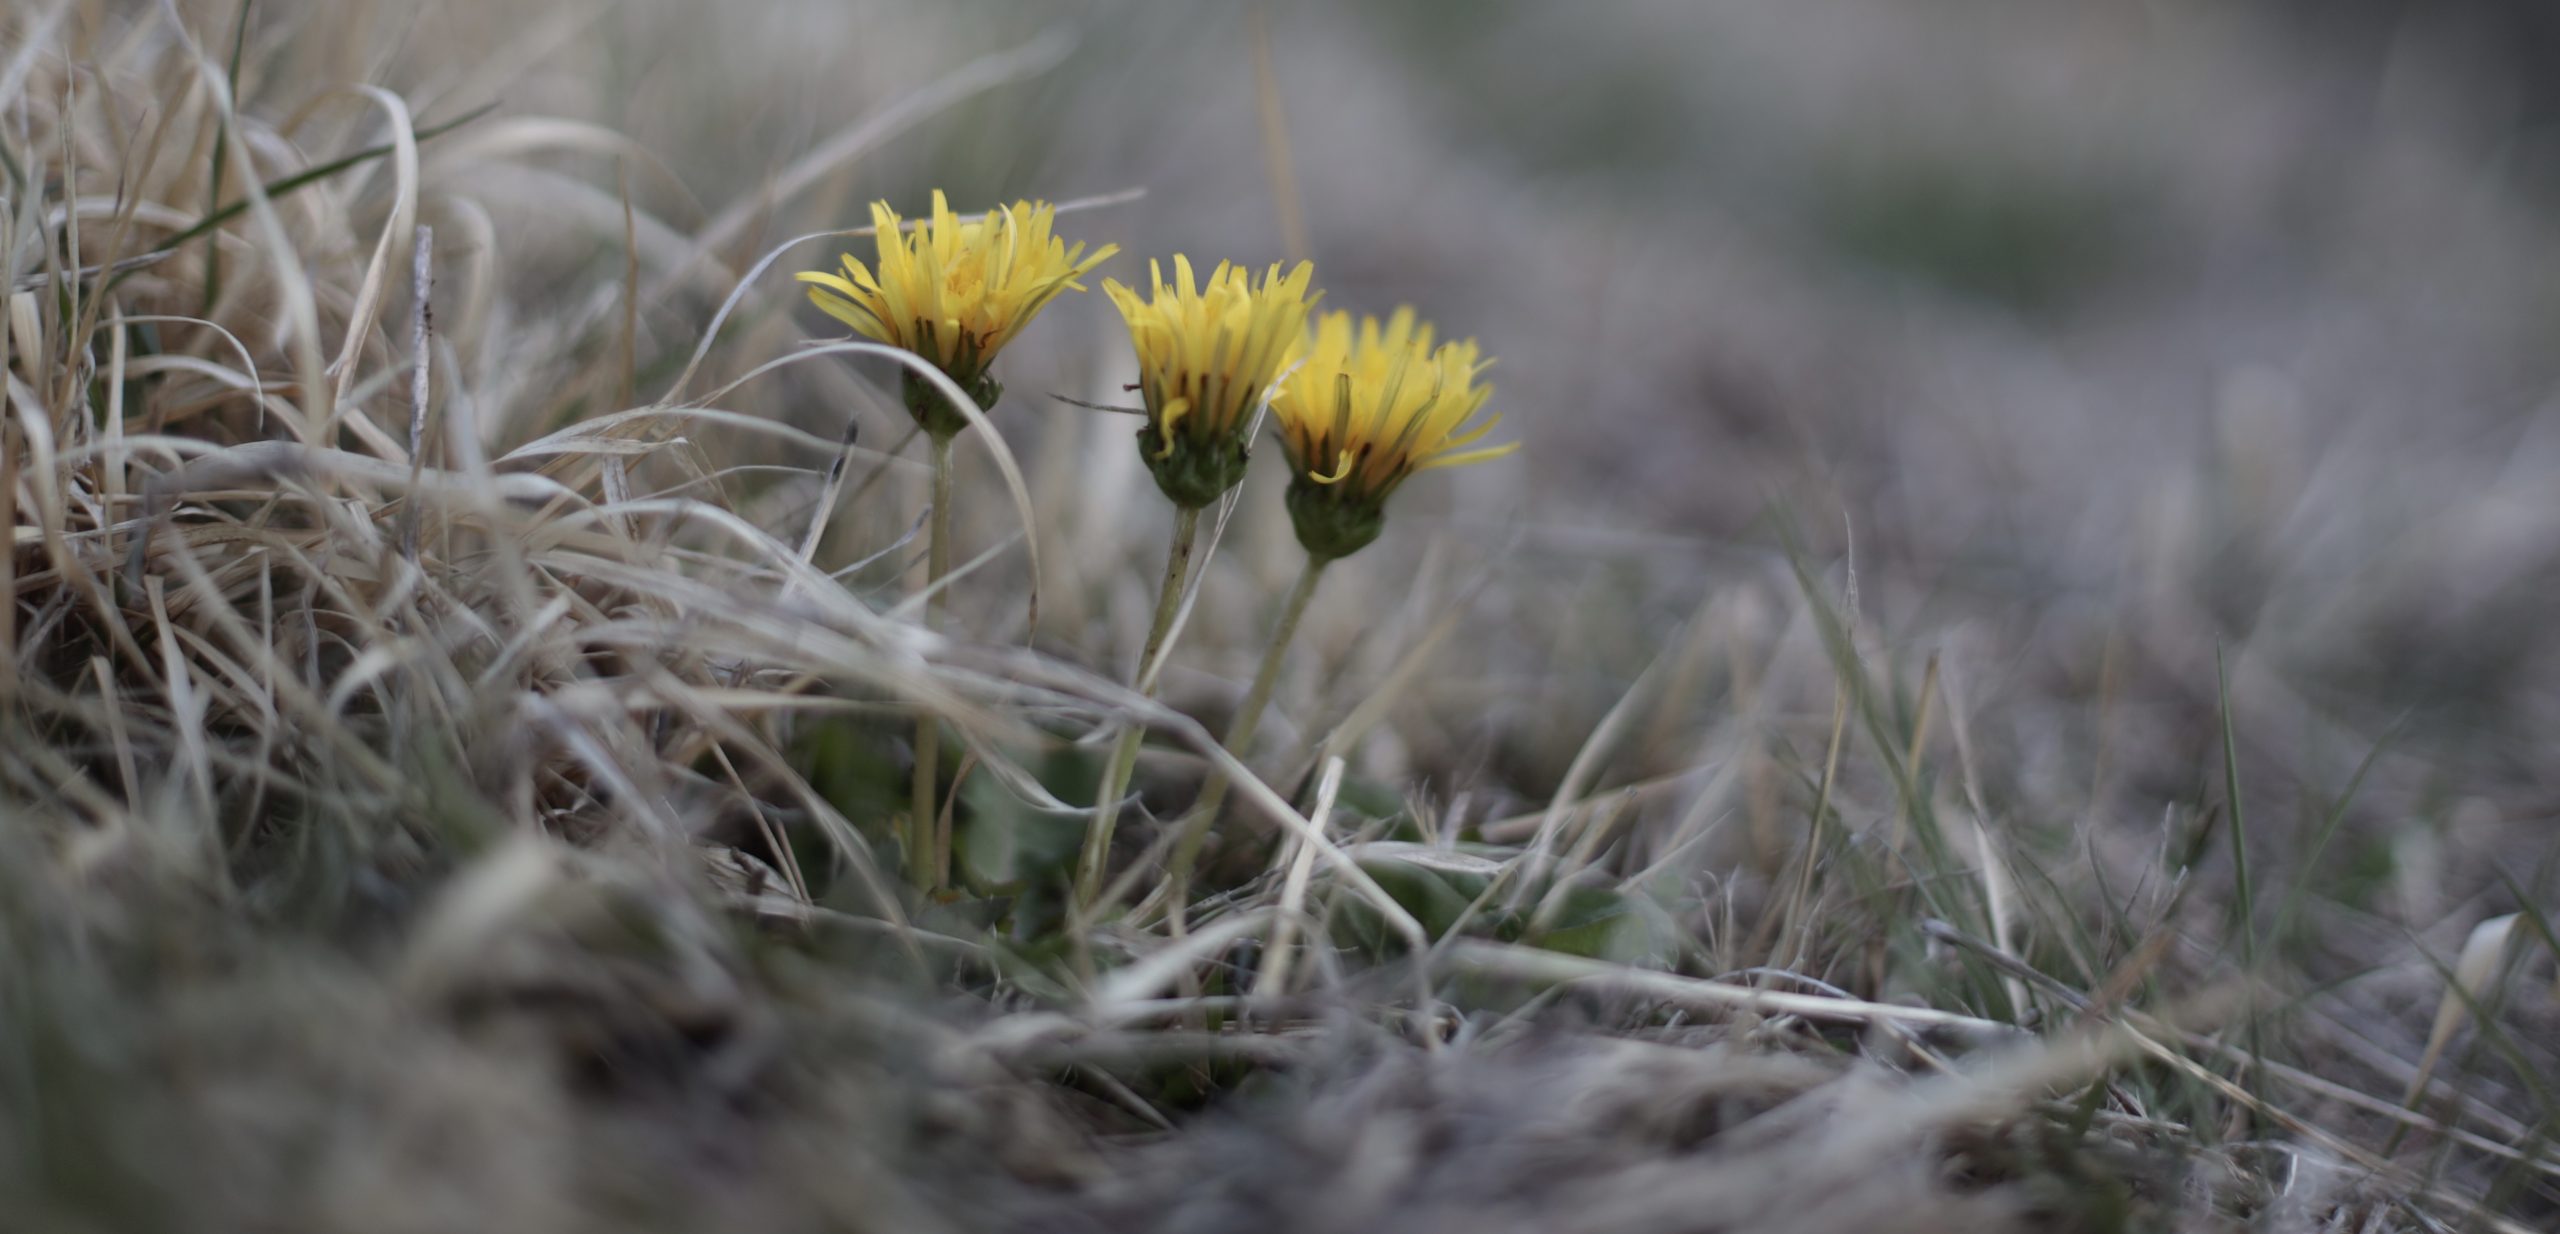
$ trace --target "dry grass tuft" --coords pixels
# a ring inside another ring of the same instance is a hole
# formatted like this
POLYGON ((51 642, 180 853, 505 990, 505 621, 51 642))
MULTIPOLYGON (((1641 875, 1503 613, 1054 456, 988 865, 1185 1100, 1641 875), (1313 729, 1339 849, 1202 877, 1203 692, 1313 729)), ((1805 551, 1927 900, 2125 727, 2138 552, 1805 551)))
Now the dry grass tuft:
MULTIPOLYGON (((1776 533, 1741 547, 1701 602, 1537 546, 1447 530, 1348 566, 1260 745, 1235 759, 1214 741, 1281 568, 1273 502, 1221 510, 1161 704, 1121 684, 1144 623, 1156 525, 1117 495, 1138 478, 1124 419, 1044 408, 1038 425, 973 414, 954 634, 919 624, 916 463, 876 347, 805 341, 787 279, 845 209, 858 156, 1061 61, 1056 37, 976 60, 828 135, 759 183, 697 202, 643 144, 589 119, 495 102, 591 16, 565 7, 509 57, 417 66, 379 7, 44 1, 0 19, 7 567, 0 637, 0 1204, 23 1229, 332 1229, 2528 1230, 2556 1213, 2547 983, 2513 979, 2554 941, 2527 888, 2447 966, 2398 943, 2379 999, 2432 1031, 2334 1057, 2339 1009, 2286 965, 2295 932, 2373 927, 2304 893, 2311 865, 2263 859, 2240 716, 2278 686, 2250 662, 2197 711, 2225 724, 2158 830, 2045 817, 1978 685, 1986 657, 1917 658, 1860 606, 1857 574, 1776 533), (920 898, 897 879, 894 844, 917 716, 956 739, 961 891, 920 898), (1111 736, 1132 723, 1153 733, 1107 901, 1142 908, 1085 921, 1066 906, 1077 842, 1111 736), (1240 804, 1185 908, 1163 903, 1173 812, 1222 769, 1240 804)), ((1069 356, 1058 391, 1101 393, 1104 361, 1069 356)), ((2322 845, 2349 815, 2363 771, 2331 796, 2322 845)), ((1070 203, 1100 228, 1129 193, 1070 203)))

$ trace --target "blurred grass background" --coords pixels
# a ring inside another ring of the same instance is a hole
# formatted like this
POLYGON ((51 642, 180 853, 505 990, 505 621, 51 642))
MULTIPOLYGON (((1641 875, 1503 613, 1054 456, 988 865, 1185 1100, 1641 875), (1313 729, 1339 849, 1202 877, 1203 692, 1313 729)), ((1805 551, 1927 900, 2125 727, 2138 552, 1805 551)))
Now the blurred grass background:
MULTIPOLYGON (((2050 1028, 2080 1006, 1948 939, 1969 933, 2065 989, 2167 1009, 2245 968, 2277 1005, 2194 1054, 2261 1097, 2260 1049, 2327 1082, 2272 1101, 2410 1172, 2388 1178, 2254 1103, 2156 1060, 2032 1101, 2025 1121, 1869 1159, 1849 1139, 1876 1059, 1928 1076, 1934 1040, 1706 1021, 1630 995, 1529 1002, 1467 988, 1421 1008, 1363 964, 1395 948, 1349 895, 1313 1058, 1051 1023, 1078 963, 1143 956, 1157 939, 969 938, 958 989, 899 986, 884 945, 733 933, 617 851, 490 856, 475 821, 418 853, 247 897, 77 883, 16 894, 15 1095, 10 1184, 100 1228, 191 1228, 189 1193, 274 1194, 195 1213, 239 1228, 688 1226, 763 1219, 780 1228, 1676 1228, 1689 1202, 1768 1228, 2407 1229, 2474 1202, 2530 1229, 2551 1221, 2556 1002, 2531 930, 2560 898, 2560 486, 2551 412, 2560 365, 2560 100, 2547 75, 2560 27, 2534 3, 1482 2, 1263 5, 436 0, 422 5, 277 1, 255 7, 238 95, 278 165, 375 141, 380 119, 327 93, 359 79, 397 90, 422 125, 497 108, 423 148, 452 376, 501 448, 662 393, 742 274, 790 237, 859 223, 863 204, 1145 195, 1061 218, 1062 232, 1148 256, 1282 260, 1298 222, 1332 308, 1417 307, 1486 345, 1514 459, 1433 476, 1399 496, 1389 538, 1330 577, 1258 757, 1286 793, 1349 726, 1346 828, 1469 845, 1488 867, 1383 861, 1376 877, 1426 925, 1707 977, 1772 966, 1871 998, 2050 1028), (1595 845, 1553 907, 1474 904, 1555 798, 1595 845), (2465 940, 2510 913, 2523 939, 2440 1068, 2429 1040, 2465 940), (1485 1048, 1426 1066, 1388 1042, 1461 1007, 1485 1048), (2431 1068, 2445 1089, 2420 1105, 2510 1150, 2484 1156, 2388 1114, 2431 1068), (525 884, 553 888, 492 923, 430 906, 525 884), (113 917, 113 966, 55 939, 92 912, 113 917), (918 108, 976 63, 1001 81, 918 108), (872 131, 859 158, 802 160, 872 131)), ((1124 680, 1143 633, 1166 525, 1119 419, 1048 398, 1127 402, 1120 324, 1091 296, 1063 301, 1004 359, 997 422, 1030 474, 1046 570, 1039 650, 1124 680)), ((1297 563, 1264 463, 1165 680, 1168 701, 1215 726, 1253 664, 1270 603, 1297 563)), ((868 367, 810 363, 741 386, 721 407, 888 451, 907 427, 868 367)), ((857 825, 896 806, 901 748, 862 718, 776 726, 798 773, 857 825)), ((171 35, 147 5, 32 5, 0 22, 53 85, 171 35)), ((833 328, 786 285, 839 242, 811 242, 767 271, 689 387, 708 391, 833 328)), ((684 445, 724 473, 724 500, 790 539, 815 501, 810 450, 706 427, 684 445)), ((1035 873, 1073 850, 1073 823, 978 778, 961 795, 975 860, 1035 873)), ((920 471, 883 464, 830 518, 818 564, 838 568, 895 544, 921 499, 920 471)), ((381 224, 380 186, 348 188, 297 242, 337 314, 381 224)), ((1026 563, 1014 547, 960 583, 961 627, 993 644, 1020 640, 1026 563)), ((112 116, 75 155, 109 167, 171 82, 94 73, 112 116)), ((1160 749, 1143 784, 1160 816, 1184 802, 1197 764, 1160 749)), ((993 495, 964 509, 965 546, 1005 546, 1018 522, 993 495)), ((209 0, 174 7, 217 61, 239 9, 209 0)), ((1272 895, 1242 842, 1227 879, 1238 913, 1272 895)), ((1034 771, 1072 802, 1093 769, 1054 749, 1034 771)), ((864 600, 895 601, 896 552, 853 579, 864 600)), ((686 820, 735 843, 734 802, 686 820)), ((992 468, 964 449, 969 493, 996 493, 992 468)), ((1201 965, 1215 982, 1256 967, 1242 951, 1201 965)))

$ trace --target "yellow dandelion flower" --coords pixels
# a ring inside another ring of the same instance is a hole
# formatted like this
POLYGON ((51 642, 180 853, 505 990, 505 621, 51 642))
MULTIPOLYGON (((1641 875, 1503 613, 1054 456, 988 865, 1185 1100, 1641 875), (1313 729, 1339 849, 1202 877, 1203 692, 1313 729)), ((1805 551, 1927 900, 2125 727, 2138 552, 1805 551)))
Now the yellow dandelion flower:
POLYGON ((1382 529, 1384 501, 1406 478, 1419 471, 1470 464, 1506 455, 1518 445, 1476 446, 1499 423, 1499 415, 1475 421, 1492 390, 1476 381, 1487 365, 1473 339, 1434 346, 1434 331, 1408 308, 1399 308, 1383 324, 1371 316, 1354 323, 1349 312, 1325 313, 1304 345, 1303 356, 1274 399, 1273 410, 1294 476, 1287 502, 1302 545, 1319 558, 1339 558, 1366 546, 1382 529))
MULTIPOLYGON (((1108 243, 1087 256, 1084 244, 1069 245, 1052 234, 1055 209, 1050 203, 1021 201, 981 215, 958 216, 936 189, 930 218, 921 226, 902 232, 900 218, 884 201, 871 204, 877 250, 876 269, 845 253, 840 272, 800 272, 813 304, 861 334, 924 357, 988 407, 1001 391, 987 375, 993 359, 1049 301, 1066 291, 1085 289, 1078 280, 1118 250, 1108 243)), ((908 404, 929 432, 948 437, 966 422, 928 389, 909 383, 908 404)))
POLYGON ((1161 489, 1182 508, 1196 509, 1212 502, 1243 479, 1253 412, 1299 342, 1315 297, 1309 293, 1313 267, 1304 261, 1284 274, 1276 263, 1256 282, 1245 268, 1221 262, 1200 288, 1187 257, 1176 255, 1174 282, 1166 283, 1160 265, 1150 262, 1151 300, 1110 278, 1102 286, 1126 320, 1139 363, 1139 388, 1150 422, 1138 433, 1142 452, 1161 489))

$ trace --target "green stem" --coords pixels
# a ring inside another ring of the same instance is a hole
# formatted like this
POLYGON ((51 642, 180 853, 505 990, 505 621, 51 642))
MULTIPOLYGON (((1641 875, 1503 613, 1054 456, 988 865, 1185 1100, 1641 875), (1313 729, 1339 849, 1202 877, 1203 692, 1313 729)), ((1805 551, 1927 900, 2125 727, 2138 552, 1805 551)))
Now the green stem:
MULTIPOLYGON (((913 798, 906 853, 909 880, 922 891, 939 890, 948 880, 950 840, 938 807, 940 717, 927 713, 919 715, 912 789, 913 798)), ((932 483, 927 584, 929 591, 924 620, 927 629, 940 629, 946 607, 946 593, 940 588, 950 570, 954 436, 938 434, 931 436, 932 483)))
MULTIPOLYGON (((1117 741, 1112 761, 1095 800, 1095 817, 1086 832, 1077 868, 1076 904, 1089 909, 1101 891, 1120 802, 1128 786, 1144 736, 1144 726, 1133 722, 1117 741)), ((1201 512, 1198 507, 1180 507, 1164 577, 1150 631, 1136 671, 1135 686, 1141 694, 1152 695, 1161 657, 1187 581, 1201 512)))
MULTIPOLYGON (((1270 701, 1289 646, 1331 558, 1310 554, 1299 578, 1288 595, 1255 678, 1222 743, 1229 752, 1241 757, 1258 731, 1259 722, 1270 701)), ((1230 778, 1222 769, 1213 771, 1198 802, 1185 820, 1170 863, 1167 910, 1178 931, 1187 904, 1190 876, 1232 784, 1230 778)))

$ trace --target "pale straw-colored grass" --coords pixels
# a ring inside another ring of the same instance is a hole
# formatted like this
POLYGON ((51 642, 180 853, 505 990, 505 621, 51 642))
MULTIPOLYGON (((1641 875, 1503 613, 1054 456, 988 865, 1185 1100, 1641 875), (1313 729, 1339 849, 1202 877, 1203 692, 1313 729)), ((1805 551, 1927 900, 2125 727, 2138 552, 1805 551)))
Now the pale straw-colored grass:
MULTIPOLYGON (((1781 532, 1688 598, 1628 582, 1529 517, 1482 536, 1428 515, 1335 575, 1260 744, 1231 754, 1216 739, 1290 559, 1267 491, 1219 509, 1171 651, 1129 680, 1158 530, 1110 390, 1117 363, 1070 341, 1009 361, 1016 402, 982 413, 937 373, 875 344, 812 338, 785 273, 867 233, 828 226, 875 189, 861 162, 1056 70, 1077 44, 1055 31, 885 90, 841 126, 757 153, 759 181, 687 188, 689 165, 590 116, 484 103, 546 91, 602 14, 550 6, 503 56, 437 62, 441 34, 386 5, 219 6, 52 0, 0 17, 8 556, 0 644, 0 1204, 31 1229, 1227 1228, 1626 1229, 2524 1229, 2552 1195, 2545 1046, 2520 1037, 2541 985, 2509 979, 2551 938, 2532 910, 2485 917, 2450 966, 2401 950, 2373 967, 2438 1001, 2431 1031, 2337 1075, 2275 997, 2299 880, 2262 930, 2263 866, 2234 869, 2243 742, 2219 750, 2214 792, 2170 803, 2156 845, 2029 818, 1981 657, 1916 658, 1860 601, 1855 550, 1825 562, 1781 532), (922 473, 888 396, 904 364, 968 414, 956 629, 929 631, 913 574, 922 473), (922 898, 899 883, 892 839, 914 717, 945 723, 963 748, 949 807, 979 829, 959 893, 922 898), (1038 829, 1078 823, 1109 735, 1134 724, 1153 736, 1102 913, 1064 907, 1065 865, 1034 862, 1038 829), (1236 802, 1187 912, 1168 911, 1165 825, 1211 773, 1233 778, 1236 802)), ((1267 30, 1255 19, 1256 127, 1292 245, 1307 244, 1267 30)), ((1137 189, 1066 198, 1061 220, 1113 230, 1147 199, 1137 189)), ((2286 687, 2243 655, 2216 710, 2228 724, 2286 687)), ((878 29, 935 46, 924 19, 878 29)))

